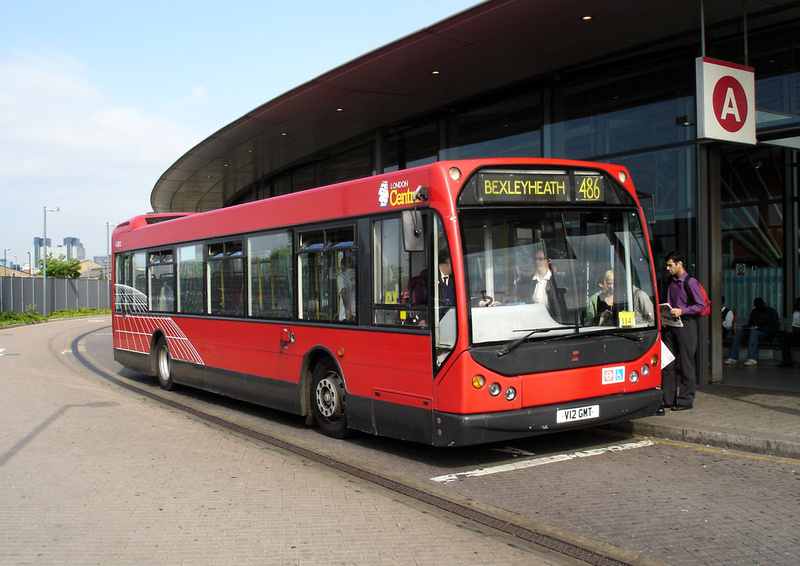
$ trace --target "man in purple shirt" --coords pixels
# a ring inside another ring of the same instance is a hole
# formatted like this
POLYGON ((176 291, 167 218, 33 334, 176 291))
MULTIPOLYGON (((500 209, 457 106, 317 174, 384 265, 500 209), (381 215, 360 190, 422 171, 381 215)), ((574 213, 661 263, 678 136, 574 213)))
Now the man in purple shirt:
POLYGON ((687 295, 685 284, 689 284, 689 290, 693 297, 703 297, 702 292, 696 279, 690 278, 684 267, 684 258, 682 252, 674 251, 666 256, 666 269, 670 274, 665 298, 671 307, 671 316, 681 319, 683 326, 679 327, 663 325, 662 330, 662 338, 665 345, 677 358, 662 370, 662 380, 663 402, 658 414, 664 415, 664 409, 668 407, 675 411, 691 409, 694 401, 697 381, 695 357, 698 343, 698 315, 704 311, 706 305, 693 302, 687 295), (675 367, 680 360, 680 375, 675 367))

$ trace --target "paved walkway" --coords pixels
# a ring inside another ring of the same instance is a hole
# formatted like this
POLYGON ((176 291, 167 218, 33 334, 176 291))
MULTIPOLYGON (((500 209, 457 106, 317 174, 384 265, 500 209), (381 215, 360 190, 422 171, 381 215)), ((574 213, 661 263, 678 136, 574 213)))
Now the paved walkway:
MULTIPOLYGON (((485 536, 421 505, 401 500, 337 474, 199 422, 185 414, 159 406, 86 373, 71 354, 70 346, 76 336, 108 325, 108 317, 53 322, 35 326, 0 329, 0 551, 1 564, 483 564, 530 564, 563 563, 560 559, 532 554, 496 536, 485 536)), ((782 369, 767 361, 756 368, 725 368, 724 382, 699 389, 694 409, 636 421, 619 427, 637 434, 800 459, 800 368, 782 369)))
POLYGON ((766 361, 753 368, 740 365, 724 368, 722 383, 699 387, 693 409, 679 412, 667 411, 666 416, 641 419, 613 427, 638 435, 677 440, 723 448, 791 458, 800 459, 800 368, 778 368, 775 361, 766 361))
POLYGON ((68 564, 133 565, 292 565, 400 565, 433 564, 486 565, 553 564, 506 541, 457 524, 450 516, 370 486, 200 422, 180 412, 170 410, 94 377, 71 356, 71 343, 79 334, 108 325, 107 318, 62 321, 0 330, 0 565, 68 564))

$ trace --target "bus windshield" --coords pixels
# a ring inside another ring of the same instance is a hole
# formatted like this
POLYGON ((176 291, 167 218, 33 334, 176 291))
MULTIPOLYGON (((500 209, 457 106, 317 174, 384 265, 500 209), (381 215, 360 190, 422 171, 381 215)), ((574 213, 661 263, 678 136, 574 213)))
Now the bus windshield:
POLYGON ((513 341, 528 336, 533 340, 555 336, 655 328, 654 304, 655 294, 647 240, 636 208, 574 208, 557 210, 534 207, 506 207, 499 209, 461 210, 468 292, 471 301, 470 334, 473 345, 513 341))

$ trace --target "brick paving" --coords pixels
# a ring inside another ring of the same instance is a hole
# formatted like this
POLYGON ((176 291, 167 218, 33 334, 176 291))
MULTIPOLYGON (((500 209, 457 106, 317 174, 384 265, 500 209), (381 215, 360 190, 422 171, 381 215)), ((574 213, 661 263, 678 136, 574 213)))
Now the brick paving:
POLYGON ((82 319, 0 330, 0 418, 0 563, 7 565, 52 564, 200 564, 400 564, 542 564, 551 563, 503 540, 461 527, 451 519, 295 457, 279 453, 97 380, 78 367, 69 351, 72 340, 82 333, 109 323, 106 319, 82 319))
MULTIPOLYGON (((9 355, 0 358, 0 506, 0 564, 208 564, 217 563, 314 564, 563 563, 560 558, 534 556, 499 538, 479 534, 431 511, 301 459, 285 455, 201 423, 87 375, 67 352, 75 335, 109 324, 107 319, 0 330, 0 346, 9 355)), ((662 442, 658 447, 616 454, 613 465, 607 458, 573 461, 483 480, 448 484, 442 489, 593 539, 674 564, 792 564, 800 546, 797 530, 797 466, 764 464, 756 458, 743 465, 712 451, 686 452, 662 442)), ((700 388, 694 410, 638 420, 618 428, 635 434, 792 458, 800 456, 800 371, 764 363, 755 368, 725 368, 725 384, 700 388)), ((440 474, 505 461, 507 457, 471 449, 443 451, 376 437, 358 437, 345 442, 327 442, 345 457, 364 458, 365 449, 374 465, 422 480, 440 474)), ((515 446, 545 454, 551 437, 538 437, 515 446)), ((288 434, 308 440, 319 437, 315 430, 290 425, 288 434)), ((568 437, 580 449, 597 445, 575 434, 568 437)), ((270 414, 269 422, 275 424, 287 416, 270 414)), ((237 407, 229 410, 245 420, 250 418, 237 407)), ((572 449, 555 446, 556 453, 572 449)))

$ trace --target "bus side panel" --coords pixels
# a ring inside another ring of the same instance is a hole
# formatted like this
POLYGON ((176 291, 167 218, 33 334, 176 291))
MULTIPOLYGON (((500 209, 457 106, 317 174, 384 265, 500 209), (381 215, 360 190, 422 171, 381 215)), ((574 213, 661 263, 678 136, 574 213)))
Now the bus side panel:
MULTIPOLYGON (((226 369, 234 373, 298 382, 306 353, 315 348, 322 347, 333 354, 342 369, 349 393, 374 398, 382 391, 408 397, 405 404, 422 406, 422 399, 430 402, 432 386, 430 344, 430 336, 388 332, 377 333, 339 327, 304 326, 290 322, 282 323, 247 321, 206 320, 198 319, 176 319, 176 323, 194 349, 204 365, 226 369), (292 334, 295 342, 284 341, 285 335, 292 334), (386 364, 391 360, 403 362, 398 364, 386 364)), ((190 357, 184 356, 179 358, 189 361, 190 357)))
POLYGON ((431 343, 429 335, 394 332, 378 332, 336 327, 303 326, 289 322, 283 323, 175 317, 158 315, 146 316, 132 315, 118 318, 120 344, 125 341, 128 347, 121 350, 126 360, 136 360, 136 368, 144 371, 149 364, 150 345, 155 332, 166 334, 174 367, 173 371, 176 382, 291 412, 300 412, 300 380, 306 354, 315 348, 329 352, 340 366, 352 404, 348 406, 354 428, 400 438, 420 438, 430 433, 433 383, 431 364, 431 343), (294 342, 285 340, 290 333, 294 342))
POLYGON ((255 375, 243 374, 216 367, 206 366, 183 362, 174 362, 173 367, 173 376, 176 382, 259 405, 295 414, 302 414, 302 407, 300 401, 300 384, 277 379, 260 377, 255 375))
POLYGON ((433 385, 430 336, 388 332, 383 333, 333 330, 328 338, 320 329, 314 329, 331 351, 338 354, 339 348, 343 348, 343 354, 338 360, 343 372, 348 392, 352 394, 377 399, 388 400, 402 404, 430 409, 433 385))
POLYGON ((381 401, 371 398, 350 395, 347 400, 348 424, 352 429, 372 434, 428 444, 434 443, 433 436, 433 414, 429 407, 424 409, 393 402, 381 401))
MULTIPOLYGON (((165 315, 128 315, 115 317, 115 350, 149 357, 154 334, 162 334, 166 337, 173 363, 186 362, 187 366, 179 367, 176 378, 184 384, 215 390, 220 386, 212 386, 210 382, 219 383, 227 381, 244 380, 247 375, 298 382, 303 356, 287 354, 281 347, 282 325, 228 320, 176 317, 165 315), (228 378, 213 377, 210 381, 201 368, 216 368, 221 372, 227 372, 228 378)), ((224 386, 225 391, 229 391, 231 387, 224 386)))
POLYGON ((147 355, 126 350, 114 348, 114 360, 126 367, 146 374, 150 374, 150 359, 147 355))

